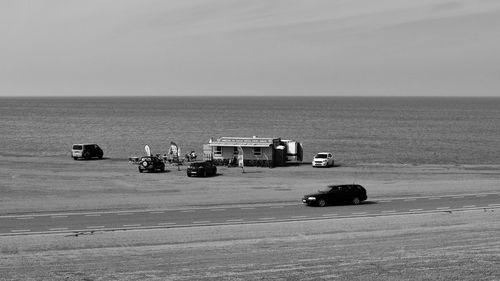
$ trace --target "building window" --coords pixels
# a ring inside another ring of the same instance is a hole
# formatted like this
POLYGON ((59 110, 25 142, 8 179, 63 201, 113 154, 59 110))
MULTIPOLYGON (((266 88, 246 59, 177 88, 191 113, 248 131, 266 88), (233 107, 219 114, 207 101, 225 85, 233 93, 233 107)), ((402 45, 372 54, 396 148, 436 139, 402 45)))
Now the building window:
POLYGON ((214 151, 214 155, 218 156, 222 156, 222 147, 220 146, 216 146, 214 151))
POLYGON ((260 147, 254 147, 254 156, 261 156, 262 154, 262 148, 260 147))

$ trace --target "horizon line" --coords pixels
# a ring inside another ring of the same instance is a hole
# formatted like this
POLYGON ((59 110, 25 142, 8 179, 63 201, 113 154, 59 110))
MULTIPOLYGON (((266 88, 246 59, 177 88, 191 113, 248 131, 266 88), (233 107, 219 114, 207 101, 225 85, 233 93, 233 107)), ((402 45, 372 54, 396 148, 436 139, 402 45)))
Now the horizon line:
POLYGON ((310 98, 326 98, 330 97, 335 98, 500 98, 500 96, 484 95, 440 95, 436 96, 428 95, 260 95, 255 95, 19 95, 0 95, 0 98, 254 98, 284 98, 282 97, 291 98, 301 98, 305 97, 310 98))

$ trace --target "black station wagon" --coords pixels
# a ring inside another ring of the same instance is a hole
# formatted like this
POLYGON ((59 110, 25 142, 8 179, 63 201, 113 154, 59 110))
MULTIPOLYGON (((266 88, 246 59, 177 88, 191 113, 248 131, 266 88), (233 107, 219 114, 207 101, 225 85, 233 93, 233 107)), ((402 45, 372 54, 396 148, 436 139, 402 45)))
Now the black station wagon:
POLYGON ((356 205, 358 205, 361 201, 365 201, 367 198, 367 193, 364 187, 355 183, 350 185, 329 185, 326 189, 317 191, 317 193, 306 195, 302 198, 302 202, 308 205, 313 205, 317 206, 322 207, 328 204, 335 204, 350 203, 356 205))

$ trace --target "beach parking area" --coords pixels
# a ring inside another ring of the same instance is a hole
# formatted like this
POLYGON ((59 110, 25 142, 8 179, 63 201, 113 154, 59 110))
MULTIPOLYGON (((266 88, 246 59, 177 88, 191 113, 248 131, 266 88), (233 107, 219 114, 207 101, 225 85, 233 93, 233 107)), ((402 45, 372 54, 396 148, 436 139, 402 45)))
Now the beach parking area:
POLYGON ((498 191, 500 166, 432 165, 374 164, 326 168, 313 168, 308 164, 294 166, 270 168, 252 167, 244 167, 244 174, 240 168, 219 167, 217 176, 204 178, 190 178, 186 176, 186 165, 178 166, 167 166, 165 173, 139 173, 136 165, 131 164, 125 159, 109 159, 85 161, 62 157, 4 157, 4 164, 0 167, 2 195, 0 207, 0 214, 39 212, 144 209, 163 209, 185 207, 246 204, 299 203, 304 194, 314 192, 329 184, 342 184, 357 183, 366 187, 370 201, 374 198, 491 192, 498 191))
MULTIPOLYGON (((0 236, 0 280, 333 280, 498 280, 500 272, 495 265, 499 262, 500 245, 497 239, 500 229, 498 209, 410 215, 246 224, 84 233, 80 236, 66 233, 52 234, 0 236)), ((498 192, 499 166, 466 166, 379 164, 348 166, 320 169, 304 165, 274 168, 247 167, 244 174, 240 168, 219 167, 219 175, 207 178, 188 178, 185 173, 186 166, 170 166, 165 173, 139 173, 136 166, 119 159, 80 161, 63 158, 47 158, 11 157, 1 169, 2 198, 0 208, 2 215, 12 214, 151 209, 168 209, 234 205, 299 204, 301 196, 332 183, 358 183, 367 187, 369 200, 403 197, 498 192)))

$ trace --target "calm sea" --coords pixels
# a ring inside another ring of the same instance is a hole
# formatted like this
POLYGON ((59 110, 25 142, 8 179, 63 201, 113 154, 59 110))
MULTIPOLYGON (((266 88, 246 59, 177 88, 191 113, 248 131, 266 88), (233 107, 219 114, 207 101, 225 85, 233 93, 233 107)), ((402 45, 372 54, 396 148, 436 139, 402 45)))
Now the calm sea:
POLYGON ((194 150, 201 154, 203 146, 211 137, 238 136, 278 137, 300 141, 303 145, 305 160, 309 160, 316 151, 333 151, 339 164, 346 165, 369 163, 441 164, 500 164, 500 98, 445 98, 333 97, 200 97, 196 98, 174 97, 107 97, 103 98, 0 98, 0 156, 11 155, 27 155, 37 157, 53 156, 68 157, 72 143, 96 142, 104 149, 106 158, 121 159, 142 155, 145 143, 149 145, 154 153, 166 153, 171 141, 176 142, 183 152, 194 150))

